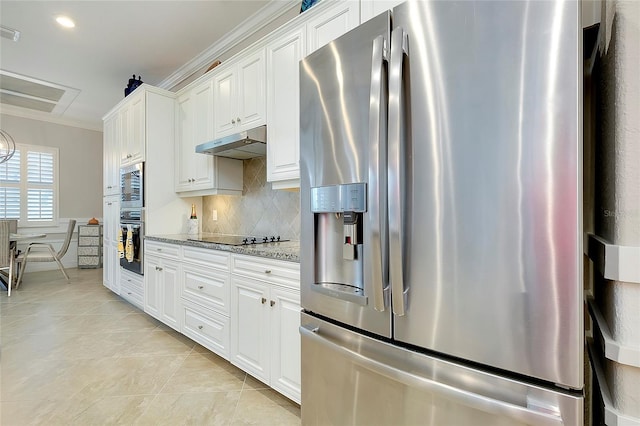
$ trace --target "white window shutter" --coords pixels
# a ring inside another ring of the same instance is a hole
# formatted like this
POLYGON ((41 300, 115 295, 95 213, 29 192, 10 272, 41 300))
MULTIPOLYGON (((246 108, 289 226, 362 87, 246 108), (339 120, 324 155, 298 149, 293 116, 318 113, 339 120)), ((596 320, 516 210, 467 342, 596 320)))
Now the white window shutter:
POLYGON ((11 159, 4 163, 0 164, 0 218, 13 219, 20 219, 20 199, 21 155, 19 150, 17 149, 11 159))

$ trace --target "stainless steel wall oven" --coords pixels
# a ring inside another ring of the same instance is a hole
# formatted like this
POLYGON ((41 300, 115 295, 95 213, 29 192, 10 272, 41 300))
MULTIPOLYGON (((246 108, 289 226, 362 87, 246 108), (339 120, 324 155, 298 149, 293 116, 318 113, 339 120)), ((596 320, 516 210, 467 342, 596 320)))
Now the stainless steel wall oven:
POLYGON ((143 260, 144 258, 143 248, 144 240, 144 210, 141 208, 129 209, 131 208, 122 208, 120 214, 120 230, 122 234, 122 242, 119 246, 120 265, 124 268, 143 276, 144 270, 143 260))
POLYGON ((140 208, 144 207, 144 163, 140 162, 132 165, 120 168, 120 202, 121 208, 140 208))

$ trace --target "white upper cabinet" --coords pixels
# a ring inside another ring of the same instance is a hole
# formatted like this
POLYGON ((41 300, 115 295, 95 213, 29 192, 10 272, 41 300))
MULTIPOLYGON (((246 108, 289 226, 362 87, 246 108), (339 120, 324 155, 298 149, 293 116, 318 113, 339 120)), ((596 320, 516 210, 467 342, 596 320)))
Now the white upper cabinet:
POLYGON ((336 4, 310 19, 307 23, 308 45, 307 50, 307 54, 311 53, 354 28, 359 24, 360 18, 359 1, 338 1, 336 4))
POLYGON ((264 49, 261 48, 253 53, 249 53, 216 71, 213 81, 214 137, 217 138, 245 130, 265 123, 265 70, 264 49))
POLYGON ((300 142, 299 125, 300 118, 299 105, 299 63, 305 56, 330 42, 358 25, 359 19, 359 1, 326 1, 319 4, 302 15, 303 19, 296 21, 295 24, 278 32, 267 44, 267 155, 267 181, 271 182, 274 189, 293 188, 299 187, 299 146, 300 142))
POLYGON ((267 180, 273 183, 274 187, 295 187, 299 185, 299 62, 304 56, 306 39, 304 27, 289 32, 267 44, 267 98, 268 102, 267 125, 267 180))
POLYGON ((213 108, 213 80, 207 79, 179 95, 176 104, 175 180, 175 192, 188 196, 224 193, 229 194, 240 193, 242 189, 242 165, 241 161, 201 154, 195 152, 196 145, 212 140, 213 136, 214 113, 213 108))
POLYGON ((121 119, 119 114, 113 114, 104 120, 103 145, 103 180, 104 184, 103 193, 104 196, 113 195, 118 195, 120 192, 119 177, 120 151, 120 145, 121 119))
POLYGON ((121 123, 121 150, 120 167, 145 161, 146 122, 145 105, 145 96, 146 92, 143 90, 135 90, 132 94, 127 97, 125 105, 124 103, 119 112, 121 123))
POLYGON ((361 0, 361 23, 363 23, 385 11, 392 9, 396 6, 405 1, 406 0, 361 0))

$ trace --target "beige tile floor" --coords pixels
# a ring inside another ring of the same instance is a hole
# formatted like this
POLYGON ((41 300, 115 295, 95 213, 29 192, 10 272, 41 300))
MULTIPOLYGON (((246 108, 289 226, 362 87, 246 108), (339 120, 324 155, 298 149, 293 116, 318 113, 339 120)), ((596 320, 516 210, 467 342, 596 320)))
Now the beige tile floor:
POLYGON ((102 286, 102 269, 69 269, 71 280, 67 282, 59 271, 26 273, 22 286, 8 298, 4 290, 0 297, 0 425, 25 425, 300 425, 300 407, 199 345, 148 316, 102 286))

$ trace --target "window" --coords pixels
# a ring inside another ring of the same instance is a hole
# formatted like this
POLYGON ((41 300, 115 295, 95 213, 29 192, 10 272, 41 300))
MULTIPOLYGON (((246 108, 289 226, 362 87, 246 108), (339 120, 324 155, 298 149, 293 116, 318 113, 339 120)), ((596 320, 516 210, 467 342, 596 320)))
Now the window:
POLYGON ((17 144, 14 156, 7 162, 0 164, 0 218, 9 219, 18 219, 20 226, 45 226, 57 224, 58 178, 58 148, 17 144))

